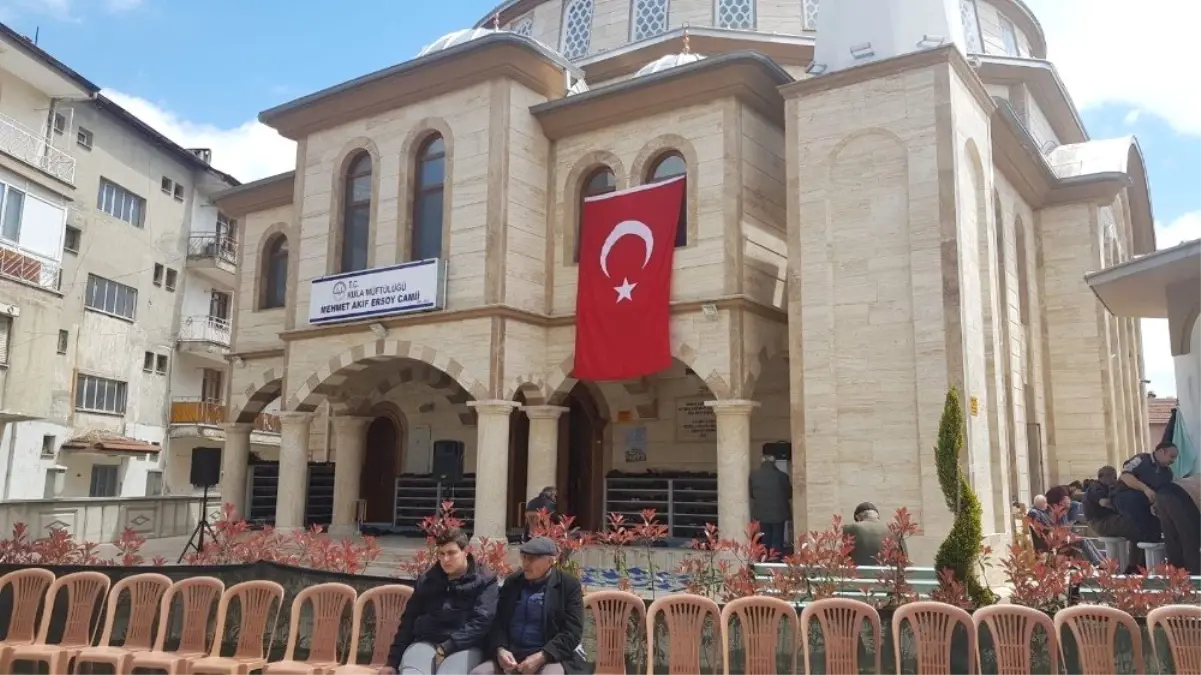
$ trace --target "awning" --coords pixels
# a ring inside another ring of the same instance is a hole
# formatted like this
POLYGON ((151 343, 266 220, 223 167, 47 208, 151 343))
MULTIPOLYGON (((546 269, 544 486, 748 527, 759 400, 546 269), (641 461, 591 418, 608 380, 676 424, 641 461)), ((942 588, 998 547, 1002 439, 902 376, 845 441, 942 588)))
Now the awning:
POLYGON ((110 432, 98 431, 91 431, 62 443, 61 449, 66 450, 126 454, 143 454, 150 453, 157 454, 162 450, 160 444, 118 435, 110 432))
POLYGON ((1194 240, 1180 245, 1135 258, 1106 269, 1086 275, 1086 281, 1100 300, 1114 316, 1129 318, 1168 318, 1167 288, 1175 284, 1201 278, 1201 240, 1194 240))

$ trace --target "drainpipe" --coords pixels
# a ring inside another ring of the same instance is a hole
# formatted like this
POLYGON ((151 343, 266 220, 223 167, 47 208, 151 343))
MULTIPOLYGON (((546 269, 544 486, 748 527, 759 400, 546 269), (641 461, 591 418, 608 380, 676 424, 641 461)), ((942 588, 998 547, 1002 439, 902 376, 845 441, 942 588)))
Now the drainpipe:
POLYGON ((0 420, 0 437, 2 437, 6 428, 11 428, 11 431, 8 446, 8 455, 6 459, 6 470, 3 488, 3 495, 1 501, 8 501, 9 497, 15 450, 15 446, 16 426, 5 420, 0 420))

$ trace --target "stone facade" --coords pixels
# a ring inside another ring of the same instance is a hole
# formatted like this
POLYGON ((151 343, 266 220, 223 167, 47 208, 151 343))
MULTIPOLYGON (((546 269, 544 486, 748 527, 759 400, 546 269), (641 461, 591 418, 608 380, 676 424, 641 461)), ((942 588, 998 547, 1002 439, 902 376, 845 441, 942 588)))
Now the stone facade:
MULTIPOLYGON (((475 534, 494 537, 521 523, 520 503, 552 484, 586 526, 599 526, 612 498, 603 476, 692 471, 716 477, 715 517, 727 535, 740 532, 749 515, 747 480, 764 443, 791 440, 794 528, 816 528, 868 499, 887 512, 906 506, 925 527, 915 552, 926 560, 950 523, 932 461, 945 392, 958 387, 969 411, 964 465, 984 504, 985 532, 1007 534, 1009 504, 1140 449, 1138 324, 1110 319, 1088 291, 1082 275, 1108 262, 1101 234, 1112 232, 1114 256, 1137 254, 1151 235, 1145 181, 1061 183, 1021 122, 1037 106, 1046 131, 1067 145, 1084 141, 1083 132, 1057 115, 1071 103, 1035 99, 1008 71, 985 77, 955 47, 943 47, 797 81, 772 57, 731 52, 644 76, 621 70, 640 42, 574 63, 507 32, 478 31, 446 49, 263 113, 262 120, 298 142, 297 171, 228 191, 218 203, 243 223, 230 421, 245 424, 276 398, 284 410, 277 526, 299 527, 305 518, 303 461, 334 461, 333 526, 351 529, 365 511, 388 514, 407 494, 376 485, 377 476, 429 476, 433 440, 462 441, 466 473, 473 474, 475 534), (581 189, 598 168, 610 168, 618 189, 642 184, 665 152, 682 157, 687 175, 687 244, 676 249, 671 311, 672 369, 631 382, 582 383, 571 376, 577 267, 574 258, 581 189), (441 257, 447 262, 444 309, 322 326, 308 322, 311 283, 339 271, 349 162, 364 151, 371 159, 367 269, 411 261, 418 153, 435 134, 445 146, 441 257), (266 244, 287 237, 287 301, 283 308, 261 309, 266 244), (586 92, 568 94, 576 79, 597 68, 609 74, 586 92)), ((533 36, 558 45, 559 1, 509 3, 500 23, 534 17, 533 36)), ((596 50, 627 41, 629 13, 596 0, 593 27, 596 50)), ((227 445, 225 499, 241 505, 245 444, 227 445)), ((803 37, 802 17, 766 1, 758 12, 803 37)), ((1041 50, 1041 36, 1022 34, 1023 50, 1041 50)))

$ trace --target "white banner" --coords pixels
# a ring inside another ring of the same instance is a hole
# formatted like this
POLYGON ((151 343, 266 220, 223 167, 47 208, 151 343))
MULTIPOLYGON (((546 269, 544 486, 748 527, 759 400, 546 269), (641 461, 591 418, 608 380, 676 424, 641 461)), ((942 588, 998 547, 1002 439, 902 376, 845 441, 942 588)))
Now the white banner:
POLYGON ((439 309, 443 307, 445 292, 445 274, 440 259, 434 258, 384 267, 323 277, 312 281, 309 320, 315 324, 332 323, 439 309))

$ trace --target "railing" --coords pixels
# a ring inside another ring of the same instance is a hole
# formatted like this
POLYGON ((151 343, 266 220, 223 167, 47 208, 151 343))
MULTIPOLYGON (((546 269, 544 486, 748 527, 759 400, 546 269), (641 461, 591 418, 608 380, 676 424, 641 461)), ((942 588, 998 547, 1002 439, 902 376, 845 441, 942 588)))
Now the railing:
POLYGON ((179 340, 186 342, 207 342, 227 347, 231 345, 231 327, 229 321, 220 317, 202 315, 186 317, 180 330, 179 340))
POLYGON ((70 184, 74 183, 76 164, 75 157, 49 144, 47 140, 10 117, 0 114, 0 150, 58 179, 70 184))
POLYGON ((58 291, 60 287, 61 275, 61 266, 56 262, 35 257, 21 251, 9 243, 0 241, 0 276, 6 277, 31 284, 47 290, 58 291))
MULTIPOLYGON (((170 420, 171 424, 190 424, 210 426, 217 426, 227 421, 228 407, 223 403, 194 398, 176 398, 172 400, 170 420)), ((254 422, 254 430, 259 432, 272 433, 280 433, 281 429, 280 421, 278 416, 270 413, 259 413, 254 422)))
MULTIPOLYGON (((16 523, 25 523, 30 529, 30 539, 48 537, 51 526, 65 529, 78 540, 99 543, 115 542, 125 528, 130 528, 147 539, 188 536, 194 528, 199 516, 201 498, 197 496, 161 496, 157 497, 107 498, 69 497, 50 500, 31 500, 0 502, 0 526, 7 535, 16 523)), ((220 513, 220 497, 210 492, 208 506, 210 520, 220 513)))
POLYGON ((233 265, 237 264, 237 242, 230 236, 216 233, 206 234, 190 235, 188 245, 188 259, 215 259, 233 265))

